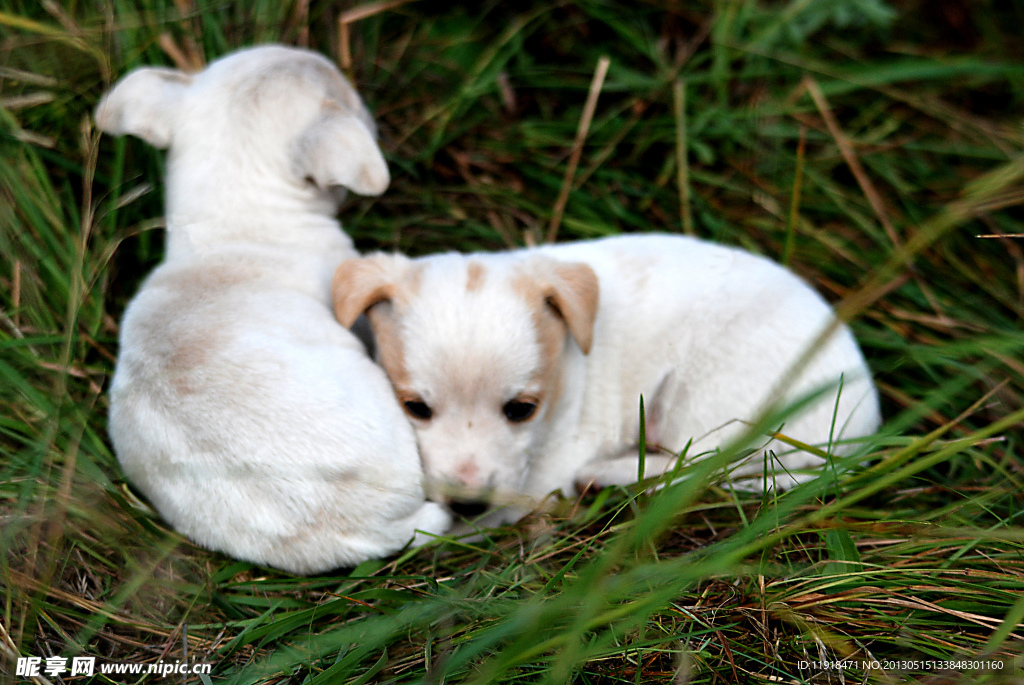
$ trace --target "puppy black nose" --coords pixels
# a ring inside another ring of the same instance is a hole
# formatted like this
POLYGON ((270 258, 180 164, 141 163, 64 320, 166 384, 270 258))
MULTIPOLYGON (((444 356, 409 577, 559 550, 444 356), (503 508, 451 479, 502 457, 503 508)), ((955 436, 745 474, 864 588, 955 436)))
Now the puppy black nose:
POLYGON ((481 501, 458 499, 451 499, 448 503, 448 508, 456 515, 466 519, 476 518, 486 512, 488 508, 488 503, 481 501))

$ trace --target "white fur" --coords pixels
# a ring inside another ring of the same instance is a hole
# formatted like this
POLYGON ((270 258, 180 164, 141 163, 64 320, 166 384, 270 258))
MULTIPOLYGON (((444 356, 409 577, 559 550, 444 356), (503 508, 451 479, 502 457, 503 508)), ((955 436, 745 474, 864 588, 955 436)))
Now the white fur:
MULTIPOLYGON (((796 377, 780 388, 787 371, 835 317, 826 302, 801 280, 777 264, 744 251, 681 236, 643 235, 542 247, 502 254, 444 255, 413 260, 380 255, 342 264, 335 283, 356 283, 348 293, 335 293, 336 311, 344 324, 364 306, 378 335, 401 354, 400 364, 382 359, 401 398, 420 398, 434 412, 429 420, 413 418, 429 483, 484 495, 512 491, 538 500, 553 490, 569 493, 575 484, 629 484, 637 479, 640 394, 646 399, 648 441, 677 454, 691 439, 690 456, 724 446, 744 432, 764 407, 828 388, 816 402, 784 423, 783 434, 814 446, 872 434, 880 424, 877 394, 861 352, 847 327, 841 326, 796 377), (590 268, 590 286, 599 288, 598 305, 586 329, 587 308, 547 307, 541 298, 523 298, 523 282, 555 285, 542 293, 565 293, 567 282, 580 284, 582 264, 590 268), (555 381, 537 374, 545 359, 536 322, 545 316, 562 319, 565 345, 558 354, 555 381), (534 417, 518 424, 505 419, 501 405, 517 395, 543 398, 534 417), (377 283, 377 292, 368 297, 359 280, 377 283), (836 411, 837 382, 844 381, 836 411)), ((781 464, 769 465, 769 486, 788 487, 808 477, 796 471, 820 465, 821 459, 776 441, 765 446, 781 455, 781 464)), ((654 476, 672 467, 672 457, 648 454, 646 473, 654 476)), ((764 464, 759 460, 740 472, 760 474, 764 464)))
POLYGON ((329 307, 331 276, 339 262, 356 254, 334 217, 341 185, 362 194, 381 194, 390 182, 386 164, 375 141, 375 127, 360 98, 328 60, 310 51, 269 45, 233 53, 193 76, 169 69, 141 68, 122 78, 97 106, 96 123, 108 133, 136 135, 159 147, 168 146, 166 259, 147 279, 127 309, 121 326, 120 354, 110 393, 109 431, 124 472, 170 524, 200 545, 299 574, 322 571, 393 553, 413 539, 415 530, 443 533, 450 521, 439 505, 424 502, 421 467, 413 434, 380 369, 368 358, 361 343, 334 320, 329 307))

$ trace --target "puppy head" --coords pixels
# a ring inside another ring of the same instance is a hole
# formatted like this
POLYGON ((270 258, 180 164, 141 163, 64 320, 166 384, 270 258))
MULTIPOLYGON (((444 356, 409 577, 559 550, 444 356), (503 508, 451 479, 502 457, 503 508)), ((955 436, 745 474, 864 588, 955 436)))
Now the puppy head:
POLYGON ((376 141, 376 127, 362 100, 333 64, 321 55, 305 50, 280 46, 264 46, 236 52, 216 61, 200 73, 188 74, 174 69, 146 67, 134 70, 117 82, 98 104, 95 115, 98 128, 113 135, 136 135, 158 148, 171 148, 172 158, 186 158, 194 170, 208 170, 212 176, 226 176, 239 183, 268 174, 286 178, 298 186, 311 183, 327 194, 340 186, 368 196, 383 193, 390 181, 387 167, 376 141))
POLYGON ((568 389, 564 387, 565 363, 570 356, 590 351, 598 301, 598 279, 586 264, 560 262, 543 256, 516 254, 469 256, 450 254, 416 260, 380 255, 344 262, 336 272, 333 287, 335 311, 340 322, 349 328, 360 314, 366 312, 376 337, 378 360, 389 375, 398 398, 416 430, 431 494, 457 502, 497 500, 522 490, 533 450, 545 441, 560 398, 568 389))

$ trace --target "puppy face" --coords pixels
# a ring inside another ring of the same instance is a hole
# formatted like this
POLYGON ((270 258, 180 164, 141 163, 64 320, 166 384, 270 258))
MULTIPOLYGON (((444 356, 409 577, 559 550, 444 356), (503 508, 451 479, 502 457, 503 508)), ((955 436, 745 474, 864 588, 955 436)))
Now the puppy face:
POLYGON ((172 156, 185 161, 190 168, 210 171, 205 176, 231 176, 231 182, 258 186, 262 178, 288 178, 299 189, 310 182, 326 194, 341 186, 369 196, 384 192, 389 182, 388 170, 377 144, 374 122, 357 94, 332 63, 316 52, 274 45, 233 52, 195 75, 164 68, 139 68, 122 78, 96 107, 97 126, 108 133, 135 135, 158 147, 170 147, 172 156))
POLYGON ((333 280, 336 315, 348 327, 365 311, 375 332, 378 359, 389 375, 397 396, 416 429, 427 478, 434 496, 457 501, 497 500, 522 489, 533 452, 548 439, 551 419, 564 392, 564 362, 567 355, 589 350, 597 307, 597 278, 587 265, 514 254, 478 256, 442 255, 414 261, 398 256, 377 256, 344 262, 333 280))

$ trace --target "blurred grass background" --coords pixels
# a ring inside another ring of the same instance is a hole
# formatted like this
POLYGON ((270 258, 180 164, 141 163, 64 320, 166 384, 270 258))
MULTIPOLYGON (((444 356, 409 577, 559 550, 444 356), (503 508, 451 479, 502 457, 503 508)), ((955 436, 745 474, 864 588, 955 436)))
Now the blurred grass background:
POLYGON ((1024 41, 1024 4, 1015 0, 749 0, 370 3, 158 0, 0 1, 0 653, 0 676, 13 681, 16 656, 91 655, 103 661, 200 661, 214 664, 213 679, 245 683, 625 683, 1024 682, 1024 430, 1024 41), (479 542, 441 541, 413 553, 316 578, 291 577, 200 550, 170 531, 125 485, 105 434, 106 388, 116 354, 117 323, 128 299, 162 254, 162 154, 133 139, 100 138, 90 123, 90 111, 113 79, 144 63, 194 68, 240 46, 271 41, 309 45, 342 63, 377 117, 394 181, 382 199, 351 199, 340 216, 361 250, 495 249, 543 240, 554 223, 559 241, 638 231, 691 231, 785 261, 848 315, 881 387, 887 425, 864 449, 870 470, 839 462, 818 480, 785 495, 762 497, 704 484, 711 466, 654 495, 611 489, 493 532, 479 542), (997 659, 1003 670, 863 669, 827 673, 799 662, 842 659, 997 659), (579 129, 598 63, 610 59, 585 136, 579 129))

